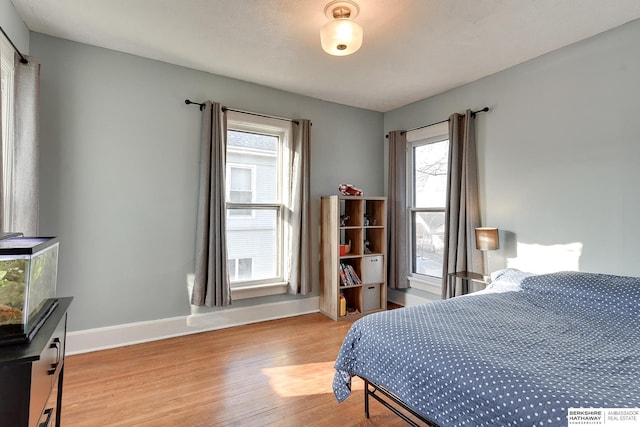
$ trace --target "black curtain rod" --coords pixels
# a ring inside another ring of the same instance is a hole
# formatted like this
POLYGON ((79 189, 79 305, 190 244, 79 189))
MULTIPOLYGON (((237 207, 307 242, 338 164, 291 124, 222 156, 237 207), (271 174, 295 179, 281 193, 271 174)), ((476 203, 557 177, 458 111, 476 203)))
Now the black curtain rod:
POLYGON ((200 111, 204 110, 205 106, 205 104, 204 103, 200 103, 194 102, 188 99, 186 99, 185 102, 185 104, 189 105, 191 104, 200 106, 199 107, 200 111))
POLYGON ((21 58, 20 61, 23 64, 28 64, 28 61, 15 45, 11 39, 0 25, 0 30, 5 37, 11 45, 21 58))
MULTIPOLYGON (((255 116, 268 118, 285 121, 292 122, 298 125, 300 121, 279 117, 273 116, 257 113, 241 110, 234 109, 223 106, 222 109, 224 111, 229 111, 241 113, 255 116)), ((186 98, 185 104, 189 105, 190 104, 198 105, 201 112, 205 107, 205 103, 200 103, 194 102, 186 98)))
MULTIPOLYGON (((447 120, 443 120, 426 125, 425 125, 410 129, 406 131, 402 131, 402 133, 404 133, 420 129, 439 124, 444 123, 449 121, 449 119, 445 119, 447 120)), ((475 118, 476 114, 482 112, 487 112, 489 111, 489 107, 485 107, 481 109, 476 111, 472 111, 471 114, 472 117, 475 118)), ((384 137, 388 139, 388 134, 384 137)))

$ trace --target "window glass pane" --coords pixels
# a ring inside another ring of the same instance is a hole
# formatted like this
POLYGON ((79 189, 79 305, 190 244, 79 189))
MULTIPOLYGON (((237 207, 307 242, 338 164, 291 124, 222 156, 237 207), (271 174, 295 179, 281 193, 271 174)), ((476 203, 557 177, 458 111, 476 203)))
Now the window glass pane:
POLYGON ((238 260, 238 280, 251 280, 252 276, 252 258, 244 258, 238 260))
POLYGON ((242 203, 251 203, 252 201, 252 192, 250 191, 243 191, 231 190, 229 193, 229 201, 231 202, 242 203))
POLYGON ((414 194, 414 206, 432 208, 436 207, 443 208, 446 206, 446 193, 448 161, 448 150, 449 144, 447 139, 443 141, 416 146, 413 149, 414 180, 413 184, 414 194))
POLYGON ((1 123, 0 127, 1 137, 2 172, 0 177, 1 181, 0 185, 4 195, 0 208, 4 221, 5 230, 12 230, 14 221, 12 209, 14 188, 13 176, 14 152, 14 123, 13 103, 14 83, 13 50, 0 36, 0 81, 1 86, 0 90, 1 100, 0 109, 1 123))
POLYGON ((412 252, 413 256, 413 272, 435 277, 442 277, 444 245, 444 211, 440 212, 414 212, 412 219, 412 228, 414 231, 412 242, 413 248, 412 252))
POLYGON ((231 216, 238 218, 242 217, 243 218, 251 218, 252 211, 249 209, 230 209, 226 212, 228 212, 228 217, 233 217, 231 216))
POLYGON ((227 260, 228 266, 228 270, 230 281, 233 281, 237 279, 237 273, 236 269, 237 261, 236 259, 229 259, 227 260))
POLYGON ((230 188, 233 192, 235 190, 242 191, 251 191, 252 187, 252 169, 248 168, 240 168, 231 166, 230 170, 231 174, 230 179, 230 188))
POLYGON ((247 168, 235 167, 230 167, 230 176, 226 178, 230 185, 229 190, 253 190, 255 194, 254 203, 278 203, 278 161, 279 137, 275 136, 234 130, 227 130, 227 163, 247 166, 247 168), (256 176, 252 177, 249 167, 254 171, 256 176), (251 188, 253 183, 256 188, 251 188))
MULTIPOLYGON (((236 280, 260 280, 278 277, 277 269, 278 257, 277 249, 278 241, 278 231, 277 223, 279 210, 275 209, 265 209, 241 210, 250 214, 241 218, 236 218, 231 212, 226 222, 228 259, 231 260, 238 259, 236 280)), ((227 211, 234 211, 230 207, 227 211)))
MULTIPOLYGON (((252 203, 254 198, 254 192, 252 192, 254 168, 243 168, 232 166, 230 165, 228 183, 230 190, 228 193, 228 202, 243 203, 252 203)), ((236 209, 228 211, 230 216, 251 216, 251 211, 246 209, 236 209)))

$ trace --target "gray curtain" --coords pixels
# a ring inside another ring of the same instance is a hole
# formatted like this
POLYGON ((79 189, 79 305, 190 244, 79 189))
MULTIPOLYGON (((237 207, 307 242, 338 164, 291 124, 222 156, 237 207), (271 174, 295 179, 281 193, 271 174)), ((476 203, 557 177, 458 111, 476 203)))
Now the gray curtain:
POLYGON ((449 127, 450 147, 447 192, 448 197, 445 215, 445 234, 442 293, 442 299, 446 298, 446 285, 448 272, 465 271, 481 272, 482 264, 482 259, 476 255, 474 230, 480 223, 478 195, 477 160, 474 124, 474 118, 470 109, 464 115, 454 114, 449 118, 449 127))
POLYGON ((27 236, 34 236, 38 234, 39 211, 39 154, 39 119, 40 65, 33 57, 26 57, 29 64, 21 64, 20 57, 16 52, 14 56, 14 76, 15 80, 14 109, 15 120, 14 137, 13 189, 12 194, 13 200, 11 224, 12 231, 22 232, 27 236))
POLYGON ((285 211, 285 242, 289 243, 288 252, 289 257, 288 270, 285 278, 288 282, 288 293, 293 294, 306 294, 310 292, 312 287, 311 272, 311 238, 312 232, 310 221, 310 132, 311 124, 309 120, 299 120, 298 123, 293 122, 293 132, 288 152, 291 156, 288 163, 290 168, 289 172, 290 182, 287 204, 285 211))
POLYGON ((388 287, 398 289, 408 288, 407 220, 406 154, 407 146, 406 131, 391 131, 389 135, 388 174, 389 178, 388 189, 388 222, 389 226, 388 255, 388 287))
POLYGON ((226 156, 226 116, 221 104, 207 101, 202 112, 202 128, 199 191, 196 231, 195 278, 191 300, 192 304, 200 306, 225 306, 231 304, 231 291, 227 265, 225 190, 226 156))

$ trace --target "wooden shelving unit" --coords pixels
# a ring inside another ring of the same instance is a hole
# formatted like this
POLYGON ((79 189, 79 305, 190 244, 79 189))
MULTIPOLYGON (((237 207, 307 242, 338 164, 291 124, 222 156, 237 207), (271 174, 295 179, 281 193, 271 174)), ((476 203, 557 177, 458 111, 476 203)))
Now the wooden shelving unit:
POLYGON ((321 257, 320 278, 321 282, 320 303, 320 311, 334 320, 344 320, 386 309, 387 303, 386 271, 387 259, 386 247, 387 243, 387 217, 386 198, 382 197, 336 196, 321 197, 321 257), (346 280, 349 284, 345 285, 345 279, 341 278, 341 265, 354 273, 357 280, 346 280), (340 294, 346 298, 347 314, 342 317, 340 311, 340 294), (350 245, 350 251, 341 254, 341 245, 350 245))

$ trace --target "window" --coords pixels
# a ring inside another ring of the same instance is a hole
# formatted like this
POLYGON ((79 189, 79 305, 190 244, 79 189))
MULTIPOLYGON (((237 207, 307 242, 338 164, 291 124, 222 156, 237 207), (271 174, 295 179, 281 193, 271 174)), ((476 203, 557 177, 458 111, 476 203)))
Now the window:
POLYGON ((253 260, 250 258, 237 258, 233 259, 228 259, 228 267, 230 279, 232 281, 241 281, 250 280, 252 276, 252 266, 253 260))
POLYGON ((227 112, 227 140, 226 203, 227 215, 226 232, 229 269, 232 290, 252 285, 275 284, 282 284, 285 258, 283 243, 283 190, 287 184, 284 164, 285 148, 291 133, 291 123, 274 119, 270 119, 232 112, 227 112))
POLYGON ((446 122, 407 133, 408 147, 408 170, 410 177, 408 188, 408 199, 410 203, 409 216, 410 235, 411 273, 412 277, 425 281, 442 278, 445 231, 445 214, 447 190, 449 143, 448 134, 448 126, 446 122))
POLYGON ((5 230, 13 230, 12 220, 13 168, 13 149, 14 135, 13 104, 14 82, 14 71, 13 58, 14 50, 1 34, 0 36, 0 49, 1 85, 0 89, 1 101, 1 106, 0 111, 1 115, 2 169, 2 189, 4 196, 4 201, 0 208, 2 211, 5 222, 4 226, 5 230))

